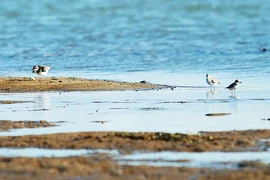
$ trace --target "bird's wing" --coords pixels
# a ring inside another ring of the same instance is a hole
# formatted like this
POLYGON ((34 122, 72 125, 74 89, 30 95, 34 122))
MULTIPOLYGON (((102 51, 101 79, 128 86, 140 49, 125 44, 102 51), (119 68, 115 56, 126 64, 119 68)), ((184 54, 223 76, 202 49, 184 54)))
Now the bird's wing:
POLYGON ((211 81, 213 83, 220 83, 214 78, 212 78, 211 81))
POLYGON ((225 87, 229 89, 232 88, 237 84, 235 82, 231 84, 227 87, 225 87))
POLYGON ((211 79, 212 84, 213 83, 214 83, 218 82, 214 79, 211 79))
POLYGON ((41 71, 44 72, 46 72, 52 67, 48 66, 40 66, 41 71))

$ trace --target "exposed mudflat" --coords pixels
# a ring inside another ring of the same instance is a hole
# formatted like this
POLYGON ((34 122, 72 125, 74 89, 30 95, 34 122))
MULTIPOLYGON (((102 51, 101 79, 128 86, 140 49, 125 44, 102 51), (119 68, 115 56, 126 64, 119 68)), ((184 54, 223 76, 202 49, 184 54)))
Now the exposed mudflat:
POLYGON ((47 127, 54 126, 53 124, 49 123, 45 120, 35 121, 16 121, 4 120, 0 120, 0 131, 8 131, 12 129, 26 128, 30 128, 47 127))
POLYGON ((57 77, 35 78, 35 80, 29 77, 0 77, 0 91, 5 92, 26 92, 49 91, 96 91, 101 90, 99 91, 118 90, 145 90, 163 88, 167 86, 148 83, 142 81, 137 83, 125 82, 105 80, 100 80, 86 79, 71 77, 66 78, 62 77, 57 77))
POLYGON ((12 104, 25 103, 29 103, 34 101, 21 101, 7 100, 0 100, 0 104, 12 104))
POLYGON ((198 168, 168 167, 135 166, 120 165, 110 157, 105 154, 100 155, 75 157, 63 158, 26 158, 22 157, 16 158, 0 158, 0 167, 1 173, 0 175, 1 179, 75 179, 147 179, 180 179, 187 180, 191 179, 204 180, 240 180, 244 179, 253 180, 265 180, 270 179, 269 166, 260 166, 259 168, 255 166, 246 166, 242 167, 238 170, 218 170, 198 168))
MULTIPOLYGON (((55 157, 47 158, 9 157, 0 157, 0 177, 4 179, 75 179, 79 177, 81 179, 87 179, 91 178, 98 179, 188 179, 209 180, 219 179, 224 180, 236 180, 247 179, 251 180, 264 179, 270 179, 270 166, 259 162, 239 162, 237 170, 197 168, 175 167, 165 167, 121 165, 109 155, 105 154, 96 154, 98 155, 59 158, 55 157)), ((270 130, 248 130, 245 131, 207 132, 202 132, 196 135, 163 133, 159 132, 155 133, 145 133, 141 132, 137 133, 123 132, 95 132, 67 133, 43 135, 19 136, 15 137, 4 136, 0 137, 0 147, 34 147, 56 149, 114 149, 118 150, 122 153, 128 153, 132 151, 161 151, 165 150, 176 151, 187 151, 191 152, 204 151, 263 151, 259 142, 260 139, 266 139, 270 138, 270 130)), ((1 121, 0 127, 3 131, 10 128, 37 127, 51 125, 45 121, 39 121, 35 122, 29 121, 20 121, 16 122, 6 121, 1 121)), ((269 147, 268 140, 264 145, 265 149, 269 147)))
MULTIPOLYGON (((223 151, 227 152, 232 151, 261 151, 262 150, 259 140, 264 139, 270 139, 270 130, 249 130, 245 131, 212 132, 205 132, 193 135, 174 133, 176 134, 156 132, 158 133, 145 133, 141 132, 137 133, 125 132, 92 132, 70 133, 66 133, 42 135, 16 136, 0 136, 0 147, 33 147, 55 149, 114 149, 119 150, 124 153, 128 153, 134 151, 179 151, 194 152, 217 151, 223 151)), ((270 146, 269 142, 265 142, 264 148, 268 148, 270 146)), ((17 123, 14 124, 15 128, 17 123)), ((4 124, 5 122, 0 124, 4 124)))

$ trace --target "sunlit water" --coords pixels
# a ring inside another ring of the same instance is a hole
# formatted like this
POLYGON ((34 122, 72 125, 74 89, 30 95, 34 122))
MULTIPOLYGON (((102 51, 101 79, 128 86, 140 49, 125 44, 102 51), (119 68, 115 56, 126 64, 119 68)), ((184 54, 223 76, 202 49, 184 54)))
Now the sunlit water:
POLYGON ((222 88, 217 88, 215 92, 209 92, 209 87, 184 87, 172 90, 130 91, 74 92, 53 92, 2 94, 2 100, 25 100, 34 102, 5 105, 1 105, 1 110, 0 119, 11 120, 45 120, 60 125, 54 127, 31 129, 18 129, 0 133, 2 135, 42 134, 64 132, 101 131, 132 131, 136 132, 141 131, 156 132, 158 131, 165 132, 198 133, 200 131, 243 130, 248 129, 270 129, 270 124, 268 120, 262 120, 270 118, 270 112, 265 110, 269 107, 270 100, 261 95, 265 92, 257 89, 257 93, 251 93, 243 88, 236 92, 236 96, 232 97, 230 92, 222 88), (204 116, 208 113, 231 113, 231 115, 223 116, 204 116), (65 121, 62 123, 56 123, 59 121, 65 121))
POLYGON ((94 150, 80 149, 51 149, 31 148, 0 148, 0 156, 5 157, 29 157, 33 158, 44 157, 59 157, 78 156, 86 155, 89 156, 104 153, 112 155, 117 155, 119 154, 118 151, 114 150, 110 150, 98 149, 94 150))
POLYGON ((73 156, 88 156, 99 155, 101 154, 113 157, 118 163, 126 165, 139 165, 162 166, 187 167, 207 168, 224 169, 235 169, 239 168, 238 163, 245 161, 251 161, 261 163, 265 163, 265 165, 270 164, 270 152, 204 152, 200 153, 196 152, 172 152, 168 151, 158 152, 134 152, 128 155, 124 155, 120 153, 116 150, 107 150, 101 149, 97 150, 77 149, 79 150, 65 149, 51 149, 29 148, 0 148, 0 156, 5 157, 28 157, 32 158, 51 157, 55 157, 59 158, 73 156))
POLYGON ((159 152, 155 153, 136 153, 129 155, 125 155, 118 158, 119 162, 123 164, 136 165, 164 166, 199 167, 217 168, 224 169, 224 168, 228 169, 234 168, 234 169, 238 168, 237 163, 244 161, 253 161, 268 164, 270 163, 269 152, 205 152, 201 153, 189 152, 159 152))

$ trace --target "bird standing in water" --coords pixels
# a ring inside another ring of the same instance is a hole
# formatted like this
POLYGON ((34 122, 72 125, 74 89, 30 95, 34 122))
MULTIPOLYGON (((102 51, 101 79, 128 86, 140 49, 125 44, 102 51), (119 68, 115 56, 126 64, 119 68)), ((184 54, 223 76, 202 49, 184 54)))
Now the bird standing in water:
POLYGON ((214 87, 214 91, 215 89, 215 85, 220 84, 220 82, 219 82, 213 77, 209 74, 206 74, 206 81, 208 85, 209 83, 211 92, 214 87))
POLYGON ((240 83, 243 83, 241 82, 240 82, 237 78, 234 82, 224 89, 228 89, 231 90, 232 96, 235 96, 235 90, 239 87, 240 83))

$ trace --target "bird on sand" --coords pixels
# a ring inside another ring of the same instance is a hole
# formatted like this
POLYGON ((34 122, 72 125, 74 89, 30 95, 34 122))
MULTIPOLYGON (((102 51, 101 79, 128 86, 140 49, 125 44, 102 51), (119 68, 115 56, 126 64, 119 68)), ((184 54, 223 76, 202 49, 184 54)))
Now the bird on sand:
POLYGON ((38 65, 34 65, 36 66, 33 66, 32 71, 32 73, 36 73, 38 75, 44 76, 43 77, 47 75, 48 72, 51 68, 51 66, 38 65))
POLYGON ((235 96, 235 90, 239 87, 240 83, 243 83, 237 79, 234 81, 234 82, 224 89, 228 89, 231 90, 232 95, 235 96))
POLYGON ((215 91, 215 85, 220 84, 220 82, 219 82, 213 77, 209 74, 206 74, 206 81, 208 85, 209 83, 211 92, 213 87, 215 91))

